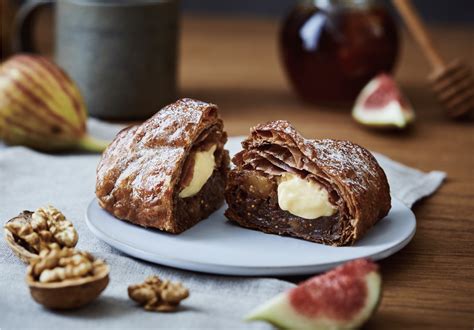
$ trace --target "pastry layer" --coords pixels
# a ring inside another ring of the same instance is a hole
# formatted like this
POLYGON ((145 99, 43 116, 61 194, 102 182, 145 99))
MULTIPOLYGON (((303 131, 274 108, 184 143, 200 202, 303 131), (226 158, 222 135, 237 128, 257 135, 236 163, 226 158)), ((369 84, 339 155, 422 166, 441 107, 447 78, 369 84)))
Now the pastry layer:
POLYGON ((244 226, 278 234, 292 235, 316 242, 340 246, 352 244, 362 237, 376 222, 385 217, 390 209, 391 200, 388 183, 385 174, 375 159, 369 151, 349 141, 325 139, 321 140, 311 140, 303 138, 287 121, 275 121, 259 125, 251 129, 251 134, 242 144, 243 150, 233 157, 235 168, 230 172, 226 193, 226 198, 229 209, 226 213, 229 218, 244 226), (278 204, 277 185, 287 175, 317 183, 317 188, 304 186, 304 190, 315 195, 314 200, 306 196, 298 201, 297 195, 303 193, 295 187, 291 187, 289 203, 278 204), (250 185, 241 184, 250 181, 250 185), (325 200, 326 196, 330 203, 325 200), (281 209, 286 208, 289 212, 281 209))
POLYGON ((216 105, 189 99, 183 99, 162 109, 143 124, 127 128, 121 131, 103 154, 97 170, 96 193, 100 206, 120 219, 126 220, 138 225, 155 228, 173 233, 180 233, 204 218, 222 205, 224 188, 229 164, 228 152, 223 149, 228 137, 223 130, 223 123, 218 114, 216 105), (215 164, 190 194, 180 197, 179 193, 196 181, 195 176, 203 173, 194 173, 200 166, 195 166, 196 154, 214 148, 213 156, 215 164))

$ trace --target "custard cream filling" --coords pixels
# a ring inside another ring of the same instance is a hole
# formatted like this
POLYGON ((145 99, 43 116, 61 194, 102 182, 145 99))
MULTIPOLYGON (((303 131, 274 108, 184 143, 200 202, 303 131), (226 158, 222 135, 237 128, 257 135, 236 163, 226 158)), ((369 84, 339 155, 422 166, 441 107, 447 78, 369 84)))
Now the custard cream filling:
POLYGON ((192 178, 190 182, 179 194, 179 198, 184 198, 191 197, 197 194, 202 188, 207 181, 211 176, 214 170, 215 164, 215 160, 214 153, 216 149, 216 145, 213 145, 209 150, 203 151, 198 151, 192 155, 194 158, 193 174, 192 178))
POLYGON ((290 173, 284 173, 280 178, 277 190, 278 196, 278 203, 280 208, 296 216, 307 219, 315 219, 324 216, 331 216, 336 212, 337 208, 329 202, 329 195, 327 191, 323 186, 312 180, 304 179, 301 178, 297 175, 290 173))

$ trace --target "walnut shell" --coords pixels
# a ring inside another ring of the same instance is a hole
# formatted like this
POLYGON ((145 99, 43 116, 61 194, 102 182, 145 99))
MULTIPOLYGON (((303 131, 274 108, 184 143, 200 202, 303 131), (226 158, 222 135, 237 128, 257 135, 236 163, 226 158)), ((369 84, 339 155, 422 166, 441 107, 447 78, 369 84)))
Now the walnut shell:
POLYGON ((36 302, 43 305, 48 308, 53 309, 72 309, 81 307, 91 302, 100 295, 102 291, 106 288, 109 282, 109 265, 102 263, 94 268, 94 274, 83 278, 69 279, 59 282, 42 283, 38 281, 29 273, 27 274, 26 281, 30 289, 31 295, 36 302))
MULTIPOLYGON (((38 254, 32 252, 27 249, 23 243, 19 241, 14 237, 13 233, 6 228, 4 228, 5 236, 6 241, 9 246, 15 255, 21 260, 26 263, 29 263, 33 259, 38 258, 38 254)), ((7 221, 7 223, 15 220, 21 218, 27 221, 31 221, 31 219, 33 212, 28 211, 24 211, 17 216, 7 221)))
MULTIPOLYGON (((11 219, 6 222, 4 227, 5 235, 5 239, 15 255, 23 261, 29 263, 33 260, 38 258, 38 254, 42 248, 35 248, 26 241, 18 236, 8 228, 8 224, 14 222, 24 222, 23 226, 31 225, 35 212, 27 211, 23 211, 23 212, 11 219)), ((73 227, 75 239, 67 244, 60 241, 51 241, 47 244, 59 244, 60 247, 66 245, 69 247, 74 247, 77 243, 77 233, 73 227)), ((64 217, 58 210, 50 206, 46 208, 39 208, 36 212, 41 211, 45 209, 49 210, 52 209, 60 214, 64 217)), ((48 228, 47 235, 52 235, 48 228)))

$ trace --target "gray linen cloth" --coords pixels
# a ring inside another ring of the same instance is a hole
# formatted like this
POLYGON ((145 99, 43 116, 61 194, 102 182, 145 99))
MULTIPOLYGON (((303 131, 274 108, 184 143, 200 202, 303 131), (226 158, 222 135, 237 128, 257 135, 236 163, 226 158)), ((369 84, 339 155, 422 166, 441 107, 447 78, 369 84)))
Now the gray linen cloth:
MULTIPOLYGON (((51 204, 63 211, 74 222, 79 234, 78 248, 89 251, 106 260, 111 267, 111 282, 100 298, 90 305, 78 310, 62 312, 47 310, 33 301, 24 282, 25 265, 13 255, 4 240, 0 240, 0 329, 17 328, 131 328, 222 329, 240 328, 251 329, 270 329, 268 325, 260 322, 248 324, 242 321, 242 317, 254 307, 280 292, 293 287, 292 283, 276 279, 264 278, 249 278, 218 276, 188 272, 152 264, 128 257, 97 239, 87 228, 84 219, 86 207, 94 196, 95 170, 100 156, 84 154, 52 155, 41 153, 22 147, 0 147, 0 219, 5 222, 23 210, 34 210, 38 207, 51 204), (190 297, 184 301, 179 312, 170 314, 145 312, 127 297, 127 285, 140 282, 149 274, 157 274, 162 277, 184 282, 191 292, 190 297)), ((436 172, 424 173, 397 163, 384 156, 376 154, 389 179, 393 195, 409 206, 419 199, 434 192, 444 179, 446 173, 436 172)), ((111 139, 121 127, 90 119, 89 126, 93 135, 111 139)))

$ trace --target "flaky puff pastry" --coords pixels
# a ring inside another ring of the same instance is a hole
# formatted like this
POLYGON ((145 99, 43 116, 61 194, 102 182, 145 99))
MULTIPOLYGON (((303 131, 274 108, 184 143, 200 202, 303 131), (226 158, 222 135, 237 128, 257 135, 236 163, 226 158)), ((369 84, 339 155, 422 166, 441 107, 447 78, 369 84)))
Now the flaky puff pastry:
POLYGON ((387 215, 391 207, 391 199, 386 175, 373 156, 368 150, 352 142, 326 139, 320 140, 305 139, 286 121, 273 121, 253 128, 250 135, 242 144, 243 150, 232 159, 236 167, 230 171, 226 192, 226 199, 229 207, 226 213, 227 217, 243 226, 275 234, 293 236, 320 243, 338 246, 350 245, 358 240, 378 221, 387 215), (277 178, 285 173, 291 173, 316 182, 327 190, 330 201, 337 210, 333 215, 314 219, 303 219, 280 209, 277 200, 277 178))
POLYGON ((187 229, 206 217, 222 205, 225 184, 229 163, 228 152, 223 148, 228 136, 223 130, 223 123, 219 116, 217 106, 203 102, 190 99, 181 99, 161 110, 142 124, 124 129, 116 137, 103 154, 97 170, 96 193, 100 206, 118 218, 146 227, 150 227, 173 233, 179 233, 187 229), (211 176, 196 195, 185 198, 178 197, 180 192, 193 174, 193 159, 189 156, 199 150, 208 150, 210 145, 215 146, 214 156, 215 165, 211 176))

